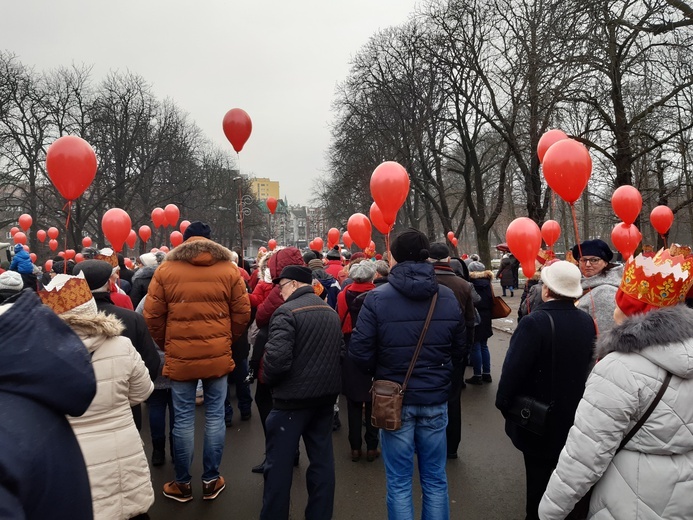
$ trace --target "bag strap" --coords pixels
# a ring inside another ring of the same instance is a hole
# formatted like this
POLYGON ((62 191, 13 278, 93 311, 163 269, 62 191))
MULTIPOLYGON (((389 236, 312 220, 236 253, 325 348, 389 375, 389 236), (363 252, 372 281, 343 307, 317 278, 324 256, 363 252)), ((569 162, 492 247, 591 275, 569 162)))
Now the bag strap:
POLYGON ((402 386, 402 395, 406 389, 409 380, 423 344, 424 339, 428 329, 434 310, 438 295, 437 291, 432 298, 427 317, 415 351, 402 386))
POLYGON ((617 453, 622 450, 625 446, 645 423, 663 396, 663 395, 667 388, 672 377, 672 373, 667 371, 667 375, 655 398, 640 419, 624 438, 620 444, 616 452, 617 453))

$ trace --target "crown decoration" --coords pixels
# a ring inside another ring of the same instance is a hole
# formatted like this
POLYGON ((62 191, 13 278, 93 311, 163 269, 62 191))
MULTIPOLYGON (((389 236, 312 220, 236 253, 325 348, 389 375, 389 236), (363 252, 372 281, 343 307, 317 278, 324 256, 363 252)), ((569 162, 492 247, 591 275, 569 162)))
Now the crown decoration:
POLYGON ((674 244, 668 249, 662 249, 652 256, 648 256, 641 254, 635 257, 631 256, 625 265, 623 277, 619 288, 627 295, 643 303, 656 307, 672 306, 684 301, 687 293, 693 284, 693 257, 690 247, 674 244))
POLYGON ((93 299, 92 294, 85 277, 64 275, 58 274, 48 288, 55 282, 61 283, 64 278, 58 279, 58 277, 65 277, 70 278, 61 286, 55 286, 46 290, 41 290, 37 292, 43 303, 48 306, 57 314, 62 314, 88 303, 93 299))
POLYGON ((114 268, 119 266, 117 254, 113 251, 109 249, 104 249, 99 253, 94 256, 94 260, 100 260, 105 261, 108 263, 114 268), (111 255, 109 256, 102 254, 108 251, 111 251, 111 255))
POLYGON ((554 251, 550 249, 548 250, 540 249, 537 254, 536 261, 542 266, 546 264, 550 260, 556 258, 554 251))

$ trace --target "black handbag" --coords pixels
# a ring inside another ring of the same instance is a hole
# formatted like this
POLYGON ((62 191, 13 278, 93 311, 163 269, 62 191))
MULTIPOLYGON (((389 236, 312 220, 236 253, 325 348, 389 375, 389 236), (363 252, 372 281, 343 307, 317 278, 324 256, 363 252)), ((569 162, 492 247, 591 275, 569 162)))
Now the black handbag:
MULTIPOLYGON (((515 396, 505 414, 506 419, 516 424, 526 430, 540 436, 545 435, 550 418, 550 414, 553 402, 547 403, 537 400, 534 396, 521 395, 515 396)), ((555 356, 554 352, 555 334, 555 328, 553 319, 547 311, 546 314, 550 320, 551 330, 551 355, 552 359, 551 388, 551 395, 553 396, 555 392, 555 356)))

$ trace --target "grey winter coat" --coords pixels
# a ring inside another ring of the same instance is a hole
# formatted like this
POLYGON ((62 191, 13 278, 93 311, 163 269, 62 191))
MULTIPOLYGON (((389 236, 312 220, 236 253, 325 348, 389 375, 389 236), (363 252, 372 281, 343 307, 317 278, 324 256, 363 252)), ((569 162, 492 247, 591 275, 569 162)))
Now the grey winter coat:
POLYGON ((597 343, 597 355, 601 358, 588 378, 584 394, 576 412, 575 420, 539 508, 539 517, 545 520, 562 519, 595 482, 588 518, 634 520, 693 519, 693 366, 693 310, 681 305, 632 317, 601 336, 597 343), (620 452, 613 456, 621 441, 648 408, 661 386, 668 370, 673 374, 671 382, 650 417, 620 452))
POLYGON ((608 270, 588 278, 582 278, 581 283, 584 293, 582 297, 578 300, 576 304, 578 308, 586 312, 596 319, 599 335, 607 332, 614 326, 613 315, 615 308, 615 296, 621 281, 623 273, 623 266, 616 266, 608 270))
POLYGON ((279 409, 299 409, 334 403, 341 388, 341 375, 340 358, 343 347, 343 339, 340 320, 337 314, 327 303, 314 293, 312 286, 299 287, 273 314, 269 326, 269 335, 265 348, 263 359, 262 382, 272 387, 273 407, 279 409))

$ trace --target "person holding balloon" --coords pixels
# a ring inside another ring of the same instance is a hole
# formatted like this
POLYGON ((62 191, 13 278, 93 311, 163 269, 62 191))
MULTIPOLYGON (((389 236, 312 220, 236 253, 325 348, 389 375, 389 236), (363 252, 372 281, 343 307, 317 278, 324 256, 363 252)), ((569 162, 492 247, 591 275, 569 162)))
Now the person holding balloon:
POLYGON ((577 307, 591 315, 596 322, 598 333, 603 333, 609 330, 614 324, 613 314, 616 305, 615 298, 623 273, 623 267, 612 263, 613 253, 607 244, 599 239, 585 241, 573 247, 571 251, 573 256, 578 263, 582 276, 581 283, 583 290, 583 294, 576 302, 577 307))

